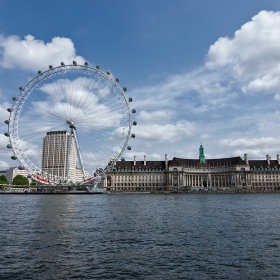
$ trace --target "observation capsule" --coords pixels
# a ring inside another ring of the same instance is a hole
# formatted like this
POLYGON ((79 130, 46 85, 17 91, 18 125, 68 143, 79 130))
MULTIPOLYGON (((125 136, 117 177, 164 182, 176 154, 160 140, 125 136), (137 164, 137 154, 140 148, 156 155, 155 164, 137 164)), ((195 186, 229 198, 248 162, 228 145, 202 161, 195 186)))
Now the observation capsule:
POLYGON ((125 87, 123 87, 123 91, 126 92, 127 90, 127 88, 125 87))
POLYGON ((96 69, 98 69, 99 71, 100 67, 99 65, 98 65, 96 65, 96 69))
POLYGON ((51 65, 49 65, 49 69, 51 69, 52 71, 53 67, 52 65, 51 65))
POLYGON ((5 124, 9 124, 9 120, 5 120, 4 122, 5 124))
POLYGON ((73 65, 75 65, 76 67, 77 63, 76 61, 75 61, 73 61, 73 65))
POLYGON ((89 65, 88 62, 84 62, 84 65, 87 66, 89 65))
POLYGON ((127 150, 131 150, 131 146, 127 146, 127 150))
POLYGON ((136 123, 138 122, 134 121, 131 123, 135 126, 138 124, 136 123))
POLYGON ((11 150, 12 146, 11 144, 7 144, 6 146, 9 150, 10 148, 11 150))
POLYGON ((6 132, 3 134, 7 137, 9 137, 10 136, 8 132, 6 132))
POLYGON ((119 78, 116 78, 115 80, 118 84, 119 82, 119 78))
POLYGON ((17 97, 12 97, 12 100, 15 101, 17 100, 17 97))
POLYGON ((19 87, 19 90, 22 91, 23 91, 23 87, 19 87))
POLYGON ((41 75, 42 74, 41 70, 38 70, 38 75, 41 75))
POLYGON ((28 174, 27 177, 28 178, 32 178, 32 175, 28 174))
POLYGON ((107 75, 110 75, 110 71, 108 69, 106 72, 107 75))
POLYGON ((65 63, 63 62, 61 62, 61 66, 65 66, 65 63))
POLYGON ((136 109, 132 109, 132 113, 136 113, 136 109))
POLYGON ((12 112, 12 108, 8 108, 7 110, 8 112, 12 112))
POLYGON ((18 158, 15 156, 11 156, 12 161, 13 160, 16 160, 18 158))
POLYGON ((22 166, 18 166, 19 171, 20 170, 23 170, 25 168, 22 166))
POLYGON ((136 137, 135 134, 131 134, 131 138, 135 138, 136 137))
POLYGON ((130 96, 128 100, 130 102, 132 102, 133 100, 130 96))

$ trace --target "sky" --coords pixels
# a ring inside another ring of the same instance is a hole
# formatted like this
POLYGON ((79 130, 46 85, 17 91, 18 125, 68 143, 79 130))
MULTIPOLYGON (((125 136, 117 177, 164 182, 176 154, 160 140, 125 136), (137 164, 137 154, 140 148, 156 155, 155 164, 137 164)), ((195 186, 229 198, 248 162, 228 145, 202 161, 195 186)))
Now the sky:
POLYGON ((204 146, 206 159, 241 156, 248 154, 249 159, 265 159, 268 154, 273 160, 280 152, 279 139, 280 115, 280 0, 243 0, 229 1, 214 0, 178 1, 164 0, 119 1, 115 0, 99 1, 94 0, 72 1, 53 0, 45 1, 18 1, 0 0, 0 170, 20 164, 10 160, 11 152, 5 147, 9 142, 3 133, 7 131, 7 125, 3 122, 10 117, 7 108, 12 106, 12 97, 18 95, 18 87, 27 84, 30 79, 36 76, 38 70, 47 70, 48 65, 59 65, 60 61, 71 63, 74 59, 79 62, 88 61, 91 66, 100 65, 102 71, 110 70, 112 75, 120 78, 120 85, 127 87, 126 96, 134 98, 131 107, 138 111, 133 117, 139 124, 131 129, 137 138, 128 140, 132 150, 126 150, 123 155, 126 160, 143 160, 144 156, 149 160, 163 160, 166 153, 169 159, 175 157, 197 159, 200 143, 204 146))

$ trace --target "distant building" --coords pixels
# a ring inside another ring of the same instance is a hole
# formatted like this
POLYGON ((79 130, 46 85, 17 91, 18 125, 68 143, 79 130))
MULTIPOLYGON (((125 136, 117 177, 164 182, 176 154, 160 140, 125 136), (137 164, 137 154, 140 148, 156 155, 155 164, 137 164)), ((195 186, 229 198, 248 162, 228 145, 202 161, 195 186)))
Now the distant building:
POLYGON ((280 160, 279 155, 276 156, 276 160, 271 160, 271 156, 267 155, 265 160, 248 160, 248 156, 246 154, 245 156, 245 161, 249 163, 248 164, 250 167, 250 172, 248 172, 250 175, 248 184, 250 188, 254 189, 255 190, 271 190, 275 189, 279 190, 280 188, 280 160))
POLYGON ((127 161, 123 160, 116 162, 116 164, 106 172, 104 186, 107 190, 115 192, 137 192, 169 190, 183 191, 208 190, 215 190, 219 189, 226 190, 232 187, 245 189, 269 191, 275 189, 279 189, 280 183, 280 160, 277 154, 277 160, 271 160, 269 156, 264 160, 255 160, 249 161, 246 153, 243 160, 241 157, 235 157, 216 159, 205 159, 204 148, 200 145, 198 159, 185 159, 175 157, 170 161, 165 154, 165 161, 147 161, 145 155, 143 161, 136 161, 136 156, 133 161, 127 161))
MULTIPOLYGON (((6 174, 5 175, 10 185, 11 183, 12 185, 13 178, 18 175, 23 175, 21 176, 27 177, 29 173, 29 171, 25 169, 19 169, 15 167, 12 167, 6 170, 6 174)), ((29 183, 31 183, 31 179, 29 178, 28 177, 29 183)))
POLYGON ((70 146, 70 132, 66 131, 50 131, 52 132, 47 132, 45 137, 43 138, 42 153, 41 168, 43 172, 47 172, 49 174, 53 174, 54 176, 61 177, 65 178, 69 168, 69 178, 75 180, 76 176, 76 146, 75 142, 74 137, 71 137, 71 153, 70 158, 68 154, 70 146))

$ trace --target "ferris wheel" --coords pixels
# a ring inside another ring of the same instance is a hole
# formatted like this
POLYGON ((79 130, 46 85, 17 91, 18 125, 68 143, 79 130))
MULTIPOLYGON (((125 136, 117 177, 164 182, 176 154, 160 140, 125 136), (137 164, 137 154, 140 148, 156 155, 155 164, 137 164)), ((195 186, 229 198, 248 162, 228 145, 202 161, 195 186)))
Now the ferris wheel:
POLYGON ((7 109, 10 114, 9 120, 4 121, 8 126, 8 132, 4 133, 9 139, 10 143, 7 148, 12 149, 14 154, 11 158, 20 162, 19 169, 27 169, 30 177, 44 184, 85 183, 103 175, 107 168, 113 165, 121 156, 125 149, 132 149, 128 144, 129 137, 135 138, 135 134, 131 133, 132 125, 137 125, 137 121, 132 121, 132 115, 137 110, 129 108, 129 102, 132 102, 132 98, 125 98, 126 87, 119 87, 119 79, 111 76, 110 71, 102 72, 99 66, 92 67, 86 62, 81 66, 74 61, 70 66, 62 62, 57 68, 50 65, 48 70, 43 72, 39 71, 37 76, 29 81, 25 87, 19 87, 20 92, 17 97, 13 97, 13 107, 7 109))

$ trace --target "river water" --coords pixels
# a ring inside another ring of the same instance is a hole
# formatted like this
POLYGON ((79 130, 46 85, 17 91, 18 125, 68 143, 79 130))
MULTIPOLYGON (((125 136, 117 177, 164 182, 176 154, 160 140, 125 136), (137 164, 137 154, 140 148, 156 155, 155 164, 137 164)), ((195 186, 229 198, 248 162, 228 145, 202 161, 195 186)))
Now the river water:
POLYGON ((0 279, 255 279, 280 279, 280 194, 170 194, 166 195, 142 194, 98 195, 30 195, 0 195, 0 279))

